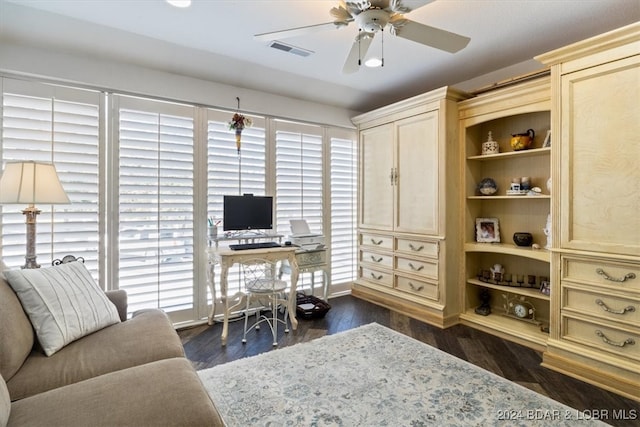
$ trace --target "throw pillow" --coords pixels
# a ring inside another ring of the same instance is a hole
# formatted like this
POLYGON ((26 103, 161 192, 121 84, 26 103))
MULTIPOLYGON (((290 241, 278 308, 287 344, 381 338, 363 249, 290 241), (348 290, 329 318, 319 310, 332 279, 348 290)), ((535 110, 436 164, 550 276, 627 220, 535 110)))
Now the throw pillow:
POLYGON ((10 414, 11 406, 10 396, 6 386, 6 384, 2 376, 0 374, 0 427, 4 427, 7 425, 10 414))
POLYGON ((7 280, 18 296, 36 332, 37 337, 46 355, 50 356, 68 344, 84 336, 120 321, 115 305, 110 301, 96 283, 83 263, 76 261, 47 268, 37 269, 9 270, 4 272, 7 280))

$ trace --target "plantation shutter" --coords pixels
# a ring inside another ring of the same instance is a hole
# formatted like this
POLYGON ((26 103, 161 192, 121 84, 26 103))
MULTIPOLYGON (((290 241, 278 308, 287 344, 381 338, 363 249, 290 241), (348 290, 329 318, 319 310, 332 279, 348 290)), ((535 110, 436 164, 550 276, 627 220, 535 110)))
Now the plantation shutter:
POLYGON ((356 260, 357 194, 357 157, 355 133, 346 131, 339 132, 335 130, 330 132, 330 208, 331 228, 330 237, 331 259, 331 283, 346 283, 354 280, 356 271, 356 260))
MULTIPOLYGON (((253 122, 252 126, 244 129, 241 136, 240 158, 236 146, 235 132, 228 128, 228 123, 234 112, 212 110, 208 110, 207 118, 207 208, 209 217, 215 222, 221 221, 218 227, 218 234, 223 233, 224 220, 223 215, 223 195, 238 195, 249 193, 263 197, 266 193, 266 142, 265 119, 253 116, 249 116, 253 122)), ((239 265, 235 265, 228 271, 228 294, 232 295, 239 290, 240 270, 239 265)), ((218 280, 219 287, 220 267, 216 265, 215 276, 218 280)))
MULTIPOLYGON (((83 257, 86 265, 96 280, 100 279, 99 274, 101 260, 100 223, 100 131, 101 125, 100 112, 104 97, 99 92, 2 78, 2 134, 0 153, 3 165, 8 161, 18 161, 29 160, 53 162, 57 170, 61 183, 69 198, 71 203, 66 205, 36 205, 42 212, 37 219, 36 255, 38 263, 44 267, 51 264, 52 260, 70 254, 83 257)), ((25 217, 21 212, 27 205, 0 205, 1 224, 0 235, 0 256, 9 267, 15 268, 24 264, 26 245, 25 217)))
POLYGON ((305 125, 287 122, 275 121, 275 156, 276 160, 275 181, 277 221, 277 232, 286 235, 290 234, 290 219, 305 219, 313 233, 323 234, 323 171, 322 128, 318 126, 305 125))
POLYGON ((115 96, 114 103, 117 116, 118 161, 118 262, 119 288, 127 291, 130 312, 145 308, 160 308, 169 313, 173 321, 191 320, 194 306, 194 259, 193 255, 194 183, 194 108, 182 105, 119 96, 115 96))

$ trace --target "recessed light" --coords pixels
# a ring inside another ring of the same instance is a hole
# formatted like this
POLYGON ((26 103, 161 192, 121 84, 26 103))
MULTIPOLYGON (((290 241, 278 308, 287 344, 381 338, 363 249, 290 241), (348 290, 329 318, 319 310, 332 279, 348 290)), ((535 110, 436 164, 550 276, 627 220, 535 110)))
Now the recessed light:
POLYGON ((190 6, 191 4, 191 0, 165 0, 171 5, 180 8, 185 8, 190 6))
POLYGON ((379 67, 382 65, 382 60, 379 58, 374 57, 365 61, 365 66, 372 68, 379 67))

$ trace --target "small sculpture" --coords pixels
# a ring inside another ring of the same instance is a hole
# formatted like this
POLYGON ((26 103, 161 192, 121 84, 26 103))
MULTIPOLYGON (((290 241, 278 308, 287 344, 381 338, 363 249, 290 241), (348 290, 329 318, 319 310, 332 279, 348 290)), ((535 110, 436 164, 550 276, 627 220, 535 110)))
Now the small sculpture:
POLYGON ((481 302, 480 306, 476 307, 474 311, 477 314, 485 316, 491 314, 490 300, 491 296, 487 288, 481 288, 479 298, 481 302))
POLYGON ((545 227, 543 230, 544 233, 547 237, 547 242, 545 246, 545 249, 551 249, 552 245, 552 231, 551 214, 549 213, 547 217, 547 219, 545 227))
POLYGON ((494 266, 490 268, 491 272, 491 276, 493 280, 497 283, 501 282, 505 270, 503 266, 499 264, 495 264, 494 266))

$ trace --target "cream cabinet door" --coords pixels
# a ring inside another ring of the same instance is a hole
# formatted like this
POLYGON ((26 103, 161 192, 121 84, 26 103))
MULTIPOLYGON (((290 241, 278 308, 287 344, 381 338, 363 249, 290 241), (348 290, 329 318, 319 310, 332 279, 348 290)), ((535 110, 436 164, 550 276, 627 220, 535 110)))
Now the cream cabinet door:
POLYGON ((393 124, 387 124, 364 130, 360 132, 360 214, 360 227, 388 230, 393 229, 393 175, 394 171, 393 146, 393 124))
POLYGON ((399 231, 433 235, 438 235, 439 177, 438 111, 432 111, 396 122, 396 140, 397 178, 395 187, 396 193, 395 229, 399 231))
POLYGON ((617 254, 640 255, 640 62, 640 55, 564 75, 561 80, 562 92, 561 120, 562 124, 561 171, 561 234, 559 243, 561 248, 595 251, 617 254))

